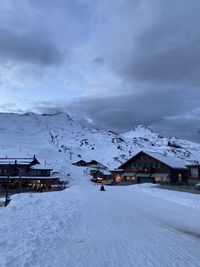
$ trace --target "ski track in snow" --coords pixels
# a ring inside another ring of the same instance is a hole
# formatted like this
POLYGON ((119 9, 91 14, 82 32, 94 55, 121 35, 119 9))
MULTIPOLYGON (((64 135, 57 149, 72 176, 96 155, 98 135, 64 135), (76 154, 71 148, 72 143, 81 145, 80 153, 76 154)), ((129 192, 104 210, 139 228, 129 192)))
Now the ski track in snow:
MULTIPOLYGON (((192 199, 191 194, 172 192, 146 186, 112 187, 106 187, 106 192, 100 192, 98 186, 91 184, 84 184, 71 187, 61 192, 36 194, 22 194, 14 196, 10 205, 6 208, 0 210, 0 267, 49 267, 53 266, 80 267, 118 267, 143 266, 196 267, 200 266, 200 221, 199 206, 186 206, 187 199, 192 199)), ((196 204, 200 203, 196 195, 192 195, 196 204)))

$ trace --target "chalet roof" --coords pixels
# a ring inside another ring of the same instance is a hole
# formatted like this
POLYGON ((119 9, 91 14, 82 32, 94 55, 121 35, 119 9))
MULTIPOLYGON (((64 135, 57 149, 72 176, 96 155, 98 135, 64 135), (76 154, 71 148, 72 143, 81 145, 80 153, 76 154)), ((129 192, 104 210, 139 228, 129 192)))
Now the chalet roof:
POLYGON ((104 168, 108 168, 106 166, 99 162, 95 160, 86 161, 81 159, 82 160, 80 160, 76 162, 72 163, 72 165, 77 165, 79 163, 84 163, 85 165, 86 166, 91 167, 92 165, 92 167, 100 165, 98 166, 100 166, 104 168))
POLYGON ((172 168, 177 169, 187 169, 187 168, 184 162, 176 158, 172 157, 168 157, 158 152, 146 151, 142 151, 141 149, 141 151, 137 153, 127 161, 126 162, 119 166, 119 168, 121 168, 127 163, 130 161, 140 153, 142 152, 147 155, 148 155, 153 158, 159 161, 172 168))
POLYGON ((84 160, 79 160, 73 163, 74 164, 82 162, 86 163, 86 161, 84 160))
POLYGON ((77 166, 79 164, 84 164, 83 167, 85 165, 86 167, 87 162, 84 160, 81 160, 74 162, 71 164, 77 166))
POLYGON ((90 160, 92 161, 87 162, 87 164, 102 164, 100 163, 95 160, 90 160))
MULTIPOLYGON (((9 180, 18 180, 20 179, 24 180, 22 179, 29 180, 34 180, 47 179, 45 180, 52 179, 60 179, 60 177, 56 174, 52 174, 54 175, 46 176, 20 176, 22 177, 16 176, 9 176, 9 180)), ((0 179, 8 179, 8 176, 0 176, 0 179)))
POLYGON ((179 159, 172 157, 168 157, 163 155, 163 154, 156 152, 152 152, 146 151, 148 152, 142 151, 145 153, 162 162, 172 168, 174 168, 187 169, 187 168, 184 162, 179 159))
POLYGON ((31 165, 30 169, 41 170, 52 170, 54 169, 48 166, 45 166, 40 164, 36 164, 32 166, 31 165))
POLYGON ((87 162, 87 165, 100 165, 106 167, 105 165, 95 160, 90 160, 92 161, 87 162))
POLYGON ((105 175, 111 175, 111 172, 106 170, 101 170, 100 172, 105 175))
POLYGON ((187 164, 186 166, 190 168, 191 167, 200 167, 200 164, 199 163, 196 163, 192 164, 187 164))
POLYGON ((0 158, 0 165, 10 164, 13 165, 17 163, 17 164, 24 165, 28 165, 34 161, 36 159, 34 158, 0 158))

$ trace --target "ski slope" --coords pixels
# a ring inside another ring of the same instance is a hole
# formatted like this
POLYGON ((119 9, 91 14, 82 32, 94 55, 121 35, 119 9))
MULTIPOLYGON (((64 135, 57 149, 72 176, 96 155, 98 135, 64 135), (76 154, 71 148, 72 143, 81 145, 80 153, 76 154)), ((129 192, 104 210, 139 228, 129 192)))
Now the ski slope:
POLYGON ((56 266, 63 267, 126 267, 134 266, 183 267, 200 267, 200 202, 199 195, 164 190, 148 185, 141 185, 117 187, 106 187, 106 192, 100 192, 98 185, 91 184, 86 180, 79 185, 75 185, 61 192, 33 194, 21 194, 14 196, 10 205, 6 208, 0 209, 0 267, 52 267, 56 266))
POLYGON ((103 129, 95 129, 92 125, 88 124, 82 119, 64 112, 53 114, 40 114, 28 113, 22 114, 0 113, 0 157, 31 157, 35 154, 37 158, 42 164, 46 163, 61 173, 62 178, 64 178, 62 174, 64 168, 66 173, 70 167, 71 163, 82 159, 86 161, 95 160, 99 161, 109 168, 116 168, 139 151, 142 150, 157 152, 167 156, 181 159, 185 163, 190 163, 196 161, 200 161, 200 144, 173 137, 163 137, 158 134, 147 127, 140 125, 125 133, 119 133, 103 129))

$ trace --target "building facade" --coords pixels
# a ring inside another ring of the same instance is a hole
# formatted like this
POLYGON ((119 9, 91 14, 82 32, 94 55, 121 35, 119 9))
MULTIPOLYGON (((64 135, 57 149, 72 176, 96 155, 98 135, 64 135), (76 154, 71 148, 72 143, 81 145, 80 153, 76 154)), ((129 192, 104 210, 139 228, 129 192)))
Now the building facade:
POLYGON ((98 169, 107 169, 107 167, 101 163, 95 160, 87 161, 89 162, 82 160, 80 160, 71 164, 75 166, 88 167, 98 169))
POLYGON ((167 157, 159 153, 153 152, 149 152, 141 151, 135 155, 130 159, 121 165, 116 170, 112 171, 114 181, 117 183, 124 181, 135 183, 147 183, 145 182, 154 183, 159 183, 182 184, 187 184, 188 172, 187 168, 184 163, 177 159, 167 157))
POLYGON ((20 189, 21 191, 26 190, 38 190, 42 189, 46 190, 50 190, 51 185, 59 182, 59 178, 58 173, 52 173, 53 169, 50 167, 41 165, 38 160, 35 157, 31 158, 0 158, 0 190, 3 192, 8 185, 11 190, 20 189))
POLYGON ((106 170, 96 170, 92 169, 94 170, 90 170, 90 174, 92 177, 91 181, 96 183, 105 184, 109 184, 109 185, 113 183, 113 179, 111 174, 112 173, 106 170))

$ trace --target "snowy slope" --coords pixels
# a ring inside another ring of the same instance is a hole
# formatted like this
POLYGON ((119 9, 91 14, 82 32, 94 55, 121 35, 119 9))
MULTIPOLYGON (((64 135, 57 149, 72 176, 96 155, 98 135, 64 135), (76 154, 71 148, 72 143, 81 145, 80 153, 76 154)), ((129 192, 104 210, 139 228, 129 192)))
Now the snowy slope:
POLYGON ((66 112, 52 115, 37 115, 29 112, 28 114, 0 114, 0 156, 31 156, 35 153, 41 163, 45 161, 61 172, 63 178, 68 172, 70 176, 71 187, 62 191, 37 194, 29 193, 14 195, 10 204, 5 208, 0 208, 0 267, 52 267, 56 266, 83 267, 122 267, 138 266, 171 267, 200 267, 200 256, 199 252, 200 240, 200 200, 198 195, 165 190, 146 185, 137 185, 126 187, 106 187, 106 192, 99 192, 99 186, 88 181, 88 168, 76 167, 70 163, 82 158, 86 160, 95 159, 111 167, 116 166, 139 150, 149 150, 180 158, 186 162, 200 159, 200 145, 187 141, 174 138, 165 138, 143 126, 139 126, 127 133, 121 134, 99 129, 92 129, 72 118, 66 112))
POLYGON ((167 138, 163 137, 144 126, 139 126, 128 132, 123 134, 116 133, 112 131, 108 131, 101 129, 93 129, 84 124, 84 122, 80 123, 80 120, 74 119, 66 113, 48 114, 39 115, 32 113, 18 114, 0 113, 0 157, 9 156, 31 156, 36 155, 43 164, 46 159, 47 164, 53 165, 54 168, 64 173, 68 170, 69 173, 73 172, 73 167, 70 163, 80 159, 89 160, 95 159, 105 164, 110 168, 116 167, 140 150, 156 151, 171 156, 180 158, 186 162, 200 159, 200 144, 175 138, 167 138))
POLYGON ((1 238, 0 247, 0 267, 52 267, 56 266, 63 267, 128 267, 132 266, 153 267, 200 267, 200 255, 199 251, 200 243, 200 200, 198 195, 177 192, 141 185, 118 187, 106 187, 106 192, 100 192, 98 185, 88 185, 74 186, 58 193, 24 194, 16 195, 8 207, 0 210, 0 234, 1 238))

